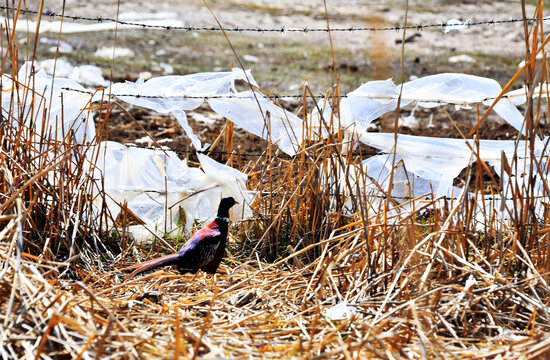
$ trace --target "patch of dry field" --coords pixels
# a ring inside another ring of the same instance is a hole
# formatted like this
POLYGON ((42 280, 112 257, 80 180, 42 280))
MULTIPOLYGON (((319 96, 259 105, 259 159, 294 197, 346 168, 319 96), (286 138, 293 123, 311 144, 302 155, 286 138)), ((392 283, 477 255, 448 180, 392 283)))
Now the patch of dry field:
MULTIPOLYGON (((106 271, 83 264, 67 264, 44 261, 28 254, 18 257, 16 249, 20 217, 14 216, 3 230, 2 255, 1 311, 4 315, 2 326, 2 353, 8 357, 33 357, 39 353, 45 358, 218 358, 424 358, 538 358, 550 351, 549 323, 545 297, 547 286, 544 279, 534 275, 535 268, 528 267, 526 276, 513 277, 496 274, 486 265, 490 259, 477 252, 470 256, 450 251, 449 238, 428 235, 416 245, 417 252, 402 251, 393 271, 383 271, 384 266, 369 266, 366 251, 362 227, 356 224, 322 242, 310 246, 272 264, 251 260, 240 262, 229 258, 215 276, 197 275, 177 275, 172 272, 160 271, 126 282, 119 271, 106 271), (303 254, 315 248, 322 250, 321 255, 309 265, 302 264, 303 254), (337 304, 348 304, 346 311, 331 315, 331 309, 337 304), (72 267, 75 280, 57 276, 72 267)), ((419 230, 413 226, 405 226, 400 229, 403 249, 410 234, 419 230)), ((507 251, 505 257, 528 263, 529 259, 507 251)), ((368 230, 374 234, 384 228, 373 224, 368 230)), ((370 246, 382 246, 378 237, 370 246)))

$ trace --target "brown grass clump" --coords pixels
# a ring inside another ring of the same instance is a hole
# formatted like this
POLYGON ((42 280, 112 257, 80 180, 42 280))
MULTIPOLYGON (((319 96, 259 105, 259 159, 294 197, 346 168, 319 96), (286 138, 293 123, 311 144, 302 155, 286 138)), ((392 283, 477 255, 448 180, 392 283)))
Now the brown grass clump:
MULTIPOLYGON (((243 165, 250 177, 249 188, 258 191, 254 218, 232 227, 231 252, 215 276, 175 274, 172 270, 162 270, 124 282, 124 267, 135 262, 140 252, 124 234, 101 232, 109 215, 105 209, 95 213, 90 204, 103 194, 80 162, 101 138, 100 134, 89 147, 77 145, 70 134, 58 140, 16 116, 2 119, 0 130, 0 341, 1 358, 110 358, 147 359, 172 358, 413 358, 541 358, 550 354, 549 266, 549 211, 542 218, 532 210, 544 200, 534 195, 534 177, 514 178, 506 194, 514 205, 500 208, 500 203, 484 197, 486 191, 504 192, 497 180, 489 188, 479 179, 484 175, 483 161, 477 161, 475 177, 469 169, 465 184, 473 184, 474 198, 461 195, 454 199, 435 198, 429 194, 418 199, 393 199, 382 190, 367 194, 361 186, 367 180, 359 165, 364 156, 353 150, 353 141, 339 129, 335 115, 305 126, 312 133, 295 157, 282 156, 270 145, 260 159, 243 165), (315 136, 313 131, 320 128, 335 130, 329 137, 315 136), (503 221, 501 212, 510 213, 510 221, 503 221)), ((526 74, 527 85, 546 81, 547 68, 536 69, 535 55, 543 50, 548 38, 540 37, 542 21, 525 28, 528 41, 527 64, 517 75, 526 74)), ((535 158, 532 145, 528 153, 501 159, 508 174, 528 159, 529 170, 546 175, 546 159, 535 158)), ((531 97, 526 114, 526 137, 534 145, 542 101, 531 97)), ((12 104, 39 97, 27 83, 1 94, 13 98, 12 104)), ((99 130, 109 118, 110 104, 90 105, 101 112, 99 130)), ((18 69, 17 55, 10 51, 3 60, 4 68, 18 69)), ((17 45, 14 30, 5 29, 9 49, 17 45)), ((226 133, 226 149, 231 149, 231 132, 226 133)), ((309 112, 305 100, 300 115, 309 112)), ((538 18, 542 20, 542 4, 538 5, 538 18)), ((10 77, 18 79, 14 69, 10 77)))

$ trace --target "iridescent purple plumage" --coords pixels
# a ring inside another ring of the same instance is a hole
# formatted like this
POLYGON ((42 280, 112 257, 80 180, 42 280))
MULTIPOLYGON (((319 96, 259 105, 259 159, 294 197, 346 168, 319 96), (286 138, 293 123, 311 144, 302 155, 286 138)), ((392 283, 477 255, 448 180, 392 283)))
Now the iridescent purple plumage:
POLYGON ((231 197, 226 197, 221 200, 216 219, 206 227, 198 231, 190 238, 182 249, 178 253, 161 258, 148 261, 137 265, 130 269, 135 269, 128 277, 128 279, 140 273, 163 266, 177 265, 178 270, 182 273, 196 273, 199 269, 204 271, 209 274, 215 273, 224 255, 227 239, 229 216, 229 209, 237 202, 231 197))

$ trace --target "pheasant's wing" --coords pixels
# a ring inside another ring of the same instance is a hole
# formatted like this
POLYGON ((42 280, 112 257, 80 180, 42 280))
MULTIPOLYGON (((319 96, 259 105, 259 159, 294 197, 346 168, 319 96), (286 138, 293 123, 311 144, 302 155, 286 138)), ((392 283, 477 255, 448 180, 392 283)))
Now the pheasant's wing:
POLYGON ((215 252, 210 261, 201 267, 202 270, 209 274, 215 274, 224 256, 225 252, 225 247, 224 243, 222 243, 218 242, 218 246, 215 252))
POLYGON ((212 261, 219 246, 219 230, 206 227, 194 234, 189 240, 180 252, 181 259, 178 267, 180 271, 196 272, 201 268, 212 261))
POLYGON ((200 267, 200 262, 198 247, 196 246, 185 246, 185 248, 180 251, 180 256, 181 260, 178 265, 178 270, 182 273, 190 272, 192 273, 196 273, 200 267))

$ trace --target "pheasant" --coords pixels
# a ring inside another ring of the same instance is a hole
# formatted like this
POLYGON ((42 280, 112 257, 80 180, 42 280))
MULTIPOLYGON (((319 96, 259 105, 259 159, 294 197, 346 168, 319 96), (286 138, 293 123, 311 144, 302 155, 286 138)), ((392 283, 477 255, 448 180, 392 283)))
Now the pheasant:
POLYGON ((131 267, 130 269, 136 269, 126 278, 129 279, 136 275, 152 269, 172 265, 176 265, 180 273, 197 273, 199 269, 204 271, 209 274, 215 274, 220 263, 224 255, 227 239, 229 220, 229 209, 237 203, 232 197, 226 197, 221 200, 218 209, 217 216, 212 223, 193 234, 180 251, 174 254, 145 262, 131 267))

